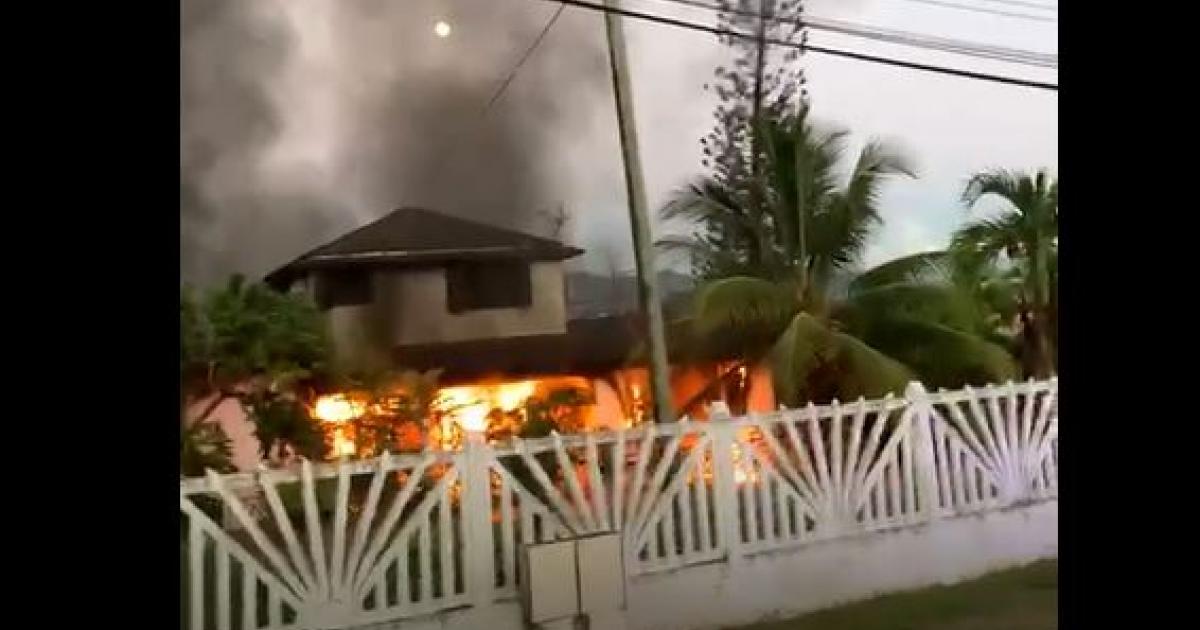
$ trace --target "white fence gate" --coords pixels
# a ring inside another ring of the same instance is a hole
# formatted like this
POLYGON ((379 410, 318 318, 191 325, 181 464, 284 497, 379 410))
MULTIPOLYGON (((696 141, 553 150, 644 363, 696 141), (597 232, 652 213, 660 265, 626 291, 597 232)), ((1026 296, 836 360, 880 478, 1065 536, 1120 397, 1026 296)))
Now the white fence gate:
POLYGON ((180 504, 183 517, 184 608, 180 627, 192 630, 326 629, 406 619, 458 608, 481 607, 516 597, 519 545, 596 531, 620 531, 624 537, 628 578, 704 563, 736 562, 759 553, 1057 496, 1057 380, 932 393, 913 383, 903 397, 783 410, 771 414, 647 426, 627 431, 591 433, 489 445, 475 434, 461 452, 431 452, 333 464, 303 464, 292 470, 261 470, 256 474, 210 475, 181 482, 180 504))

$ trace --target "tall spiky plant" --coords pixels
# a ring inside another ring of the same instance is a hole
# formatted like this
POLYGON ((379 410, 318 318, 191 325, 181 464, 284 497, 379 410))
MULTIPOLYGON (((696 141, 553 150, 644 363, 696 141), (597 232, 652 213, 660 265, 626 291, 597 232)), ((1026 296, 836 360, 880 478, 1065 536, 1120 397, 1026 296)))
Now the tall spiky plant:
MULTIPOLYGON (((807 35, 801 20, 803 5, 797 0, 718 0, 718 26, 729 32, 738 32, 744 36, 720 35, 719 40, 733 52, 733 64, 718 66, 714 71, 715 82, 704 87, 715 92, 719 102, 714 113, 715 123, 711 132, 701 139, 704 166, 711 171, 713 180, 736 205, 753 221, 759 221, 766 211, 765 173, 767 156, 759 134, 752 132, 765 120, 781 117, 805 100, 805 79, 802 69, 795 62, 800 53, 800 48, 789 48, 781 55, 773 42, 805 43, 807 35)), ((725 235, 722 226, 702 224, 697 228, 721 248, 725 235)), ((696 269, 703 275, 712 270, 696 269)))

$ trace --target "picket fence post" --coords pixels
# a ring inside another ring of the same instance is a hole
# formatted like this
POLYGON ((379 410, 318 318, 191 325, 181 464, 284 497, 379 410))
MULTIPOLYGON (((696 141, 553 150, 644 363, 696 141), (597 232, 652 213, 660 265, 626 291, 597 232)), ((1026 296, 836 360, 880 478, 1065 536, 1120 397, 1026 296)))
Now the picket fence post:
POLYGON ((464 584, 467 597, 473 606, 482 607, 490 605, 494 599, 495 581, 494 533, 492 525, 491 464, 493 457, 492 448, 487 444, 485 433, 478 431, 465 431, 464 447, 460 457, 462 502, 459 515, 463 526, 463 555, 467 579, 464 584))
POLYGON ((737 491, 733 458, 733 451, 736 440, 736 427, 727 407, 714 403, 710 408, 710 416, 709 429, 712 433, 714 501, 714 512, 719 537, 727 553, 727 563, 731 569, 742 563, 743 557, 737 491))
POLYGON ((933 520, 941 517, 943 512, 938 497, 938 481, 932 430, 933 414, 928 394, 921 382, 911 381, 904 392, 909 406, 910 421, 912 425, 913 452, 915 467, 915 481, 922 520, 933 520))

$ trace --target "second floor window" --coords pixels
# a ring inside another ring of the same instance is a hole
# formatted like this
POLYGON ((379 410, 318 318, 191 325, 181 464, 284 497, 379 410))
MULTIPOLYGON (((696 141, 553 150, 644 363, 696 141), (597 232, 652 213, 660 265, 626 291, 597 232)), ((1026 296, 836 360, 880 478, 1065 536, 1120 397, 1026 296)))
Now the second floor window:
POLYGON ((316 278, 315 297, 318 305, 322 310, 340 306, 362 305, 370 303, 373 299, 372 280, 371 274, 359 270, 329 271, 318 274, 316 278))
POLYGON ((507 308, 524 308, 532 305, 532 287, 529 263, 521 261, 490 261, 486 262, 458 263, 446 268, 448 310, 453 313, 473 310, 507 308))

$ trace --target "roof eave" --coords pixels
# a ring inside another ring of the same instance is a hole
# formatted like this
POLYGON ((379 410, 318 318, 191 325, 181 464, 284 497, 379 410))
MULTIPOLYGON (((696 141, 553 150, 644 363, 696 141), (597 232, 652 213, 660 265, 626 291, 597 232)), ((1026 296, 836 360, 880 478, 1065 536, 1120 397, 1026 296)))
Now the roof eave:
POLYGON ((351 266, 403 266, 441 264, 459 261, 513 259, 544 262, 561 261, 576 257, 584 253, 582 249, 564 246, 557 251, 541 251, 504 247, 471 248, 415 251, 386 251, 364 252, 349 254, 313 255, 300 258, 268 274, 264 279, 269 285, 288 285, 299 275, 315 269, 351 266))

